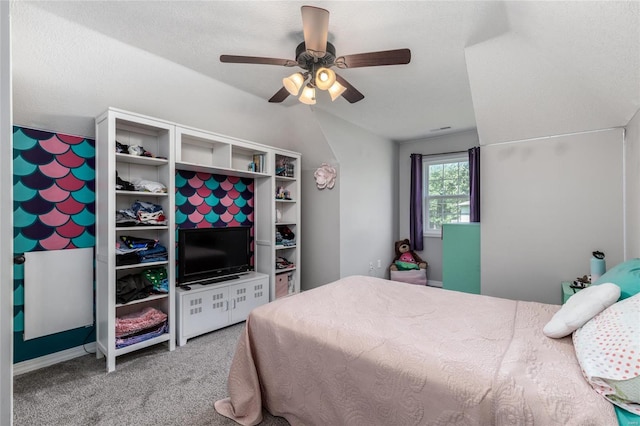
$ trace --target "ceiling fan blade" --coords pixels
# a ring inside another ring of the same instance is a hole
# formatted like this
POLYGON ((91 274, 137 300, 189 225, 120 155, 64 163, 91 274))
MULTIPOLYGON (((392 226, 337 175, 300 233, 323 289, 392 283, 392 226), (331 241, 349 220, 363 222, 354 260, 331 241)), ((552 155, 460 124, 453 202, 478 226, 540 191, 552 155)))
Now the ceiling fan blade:
POLYGON ((299 64, 297 62, 292 60, 286 59, 271 58, 263 57, 243 56, 233 55, 220 55, 220 61, 224 63, 236 63, 255 64, 274 65, 278 65, 288 67, 296 66, 299 64))
POLYGON ((349 103, 354 103, 364 99, 364 95, 356 89, 350 83, 340 76, 336 74, 336 79, 342 86, 346 88, 345 92, 341 96, 345 98, 349 103))
POLYGON ((268 102, 273 103, 278 103, 282 102, 289 96, 289 92, 287 91, 285 87, 283 87, 269 99, 268 102))
POLYGON ((301 8, 303 27, 304 39, 307 52, 313 56, 321 59, 326 53, 326 49, 328 38, 328 33, 329 11, 321 8, 310 6, 302 6, 301 8))
POLYGON ((347 55, 336 58, 335 65, 341 68, 351 68, 377 66, 407 64, 411 61, 411 50, 404 48, 406 49, 401 49, 364 53, 359 54, 347 55))

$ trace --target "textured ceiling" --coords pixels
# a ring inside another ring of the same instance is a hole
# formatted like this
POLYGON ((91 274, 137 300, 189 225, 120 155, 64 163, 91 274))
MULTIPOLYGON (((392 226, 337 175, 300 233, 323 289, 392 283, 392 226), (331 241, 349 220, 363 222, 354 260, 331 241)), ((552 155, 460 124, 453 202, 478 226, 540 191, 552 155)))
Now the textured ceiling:
MULTIPOLYGON (((49 12, 176 63, 263 99, 265 103, 281 86, 281 79, 291 73, 293 69, 267 65, 221 64, 219 54, 230 54, 294 59, 296 46, 303 40, 300 7, 306 3, 330 10, 329 39, 336 47, 338 55, 402 48, 411 48, 412 59, 409 65, 348 69, 339 73, 366 96, 363 101, 351 105, 341 98, 332 103, 327 93, 319 94, 317 107, 386 138, 399 141, 423 138, 477 127, 484 138, 495 141, 527 138, 558 132, 585 130, 592 127, 625 125, 640 106, 640 23, 638 2, 576 2, 420 1, 339 1, 333 2, 213 1, 29 2, 49 12), (532 120, 552 120, 562 113, 570 114, 565 123, 553 123, 548 127, 532 120)), ((288 108, 299 103, 290 96, 283 104, 273 104, 272 108, 288 108)))

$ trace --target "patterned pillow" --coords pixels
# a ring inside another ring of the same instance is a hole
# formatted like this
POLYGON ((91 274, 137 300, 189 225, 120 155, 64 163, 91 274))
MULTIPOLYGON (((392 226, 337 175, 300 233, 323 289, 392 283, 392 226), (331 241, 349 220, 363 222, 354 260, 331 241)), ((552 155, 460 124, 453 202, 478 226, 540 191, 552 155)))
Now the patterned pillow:
POLYGON ((640 415, 640 294, 631 297, 614 304, 593 318, 573 334, 573 341, 577 357, 585 377, 595 390, 613 403, 635 414, 640 415))

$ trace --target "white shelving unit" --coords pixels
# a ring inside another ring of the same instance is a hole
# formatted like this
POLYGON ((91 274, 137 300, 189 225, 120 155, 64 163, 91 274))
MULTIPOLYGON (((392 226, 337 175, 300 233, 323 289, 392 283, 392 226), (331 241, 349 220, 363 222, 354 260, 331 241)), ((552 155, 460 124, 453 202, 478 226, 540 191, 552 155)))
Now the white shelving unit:
POLYGON ((257 179, 270 177, 272 173, 268 161, 271 156, 269 147, 209 132, 182 126, 176 126, 176 146, 175 151, 176 169, 200 172, 213 173, 232 176, 249 177, 257 179), (249 167, 257 157, 262 158, 264 166, 262 170, 253 169, 249 167))
POLYGON ((300 169, 301 157, 299 153, 283 150, 274 149, 272 158, 274 174, 272 180, 260 188, 260 194, 261 210, 269 211, 271 215, 261 215, 258 219, 261 231, 257 240, 256 246, 259 254, 260 270, 270 275, 271 281, 271 300, 291 294, 300 292, 300 249, 301 245, 300 226, 300 169), (295 236, 295 245, 277 244, 275 235, 277 231, 287 227, 295 236), (279 256, 285 259, 293 265, 285 269, 278 269, 276 266, 279 256), (282 170, 284 163, 288 167, 282 170))
POLYGON ((226 325, 244 320, 252 308, 283 295, 300 292, 300 154, 117 109, 112 108, 96 119, 97 153, 96 179, 97 185, 96 259, 97 279, 96 313, 98 357, 107 357, 107 371, 114 371, 116 356, 166 341, 169 350, 175 349, 176 337, 182 345, 188 338, 218 328, 226 320, 226 325), (254 178, 254 271, 249 282, 261 288, 242 287, 237 280, 204 286, 199 292, 176 290, 175 283, 175 176, 176 170, 182 170, 254 178), (170 331, 156 338, 119 349, 115 349, 115 325, 116 317, 134 312, 150 305, 167 313, 170 331), (122 305, 116 303, 115 290, 117 278, 162 264, 166 266, 170 284, 169 294, 156 295, 122 305), (116 266, 115 242, 122 234, 158 239, 169 251, 168 261, 124 266, 116 266), (115 210, 127 208, 136 200, 147 201, 162 205, 168 221, 168 226, 116 227, 115 210), (195 324, 192 310, 183 305, 198 293, 219 298, 216 302, 239 307, 226 314, 207 308, 209 314, 197 316, 202 323, 195 324), (120 178, 128 181, 136 177, 164 183, 169 190, 165 195, 115 189, 116 169, 120 178), (115 153, 116 141, 129 145, 141 145, 156 158, 115 153), (296 246, 276 246, 275 230, 286 225, 296 236, 296 246), (286 270, 276 269, 276 259, 279 255, 294 264, 286 270), (275 199, 278 188, 285 190, 289 199, 275 199), (243 291, 252 296, 245 300, 233 291, 243 291), (289 164, 286 174, 280 173, 279 164, 289 164))
POLYGON ((300 291, 300 195, 300 175, 301 155, 296 152, 274 148, 201 130, 185 127, 176 127, 176 169, 249 177, 254 177, 255 187, 254 255, 256 271, 266 274, 269 278, 270 286, 270 300, 300 291), (276 230, 286 226, 295 234, 295 246, 276 245, 276 230), (263 166, 256 172, 249 170, 249 164, 254 162, 255 156, 262 156, 263 166), (276 261, 280 256, 295 265, 286 269, 276 269, 276 261), (275 198, 279 187, 288 194, 288 199, 275 198), (277 168, 282 164, 288 165, 283 171, 277 168))
POLYGON ((115 109, 110 109, 96 119, 96 139, 97 157, 96 176, 97 188, 96 209, 97 213, 96 228, 96 323, 97 358, 106 357, 107 372, 115 370, 117 356, 132 352, 159 343, 166 343, 170 351, 175 348, 175 265, 174 186, 175 173, 174 162, 174 129, 171 123, 115 109), (115 332, 116 318, 139 311, 147 307, 153 307, 167 314, 169 331, 157 337, 117 349, 115 332), (169 281, 169 292, 122 304, 116 303, 116 281, 127 274, 138 274, 149 267, 166 267, 169 281), (123 234, 144 238, 157 239, 168 251, 168 261, 116 266, 115 243, 123 234), (145 201, 161 205, 168 225, 152 226, 118 227, 115 221, 116 210, 129 208, 136 200, 145 201), (121 179, 129 181, 135 177, 163 183, 168 189, 167 193, 156 194, 144 192, 115 190, 116 172, 121 179), (156 158, 116 153, 116 141, 129 145, 140 145, 156 158))

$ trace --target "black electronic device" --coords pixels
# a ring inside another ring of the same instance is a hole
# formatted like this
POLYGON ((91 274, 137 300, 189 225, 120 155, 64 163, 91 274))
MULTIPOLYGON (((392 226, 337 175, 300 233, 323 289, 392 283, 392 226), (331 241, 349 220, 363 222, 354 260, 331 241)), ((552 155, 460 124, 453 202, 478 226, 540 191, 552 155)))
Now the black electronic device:
POLYGON ((227 227, 223 228, 191 228, 178 230, 178 285, 183 286, 189 284, 208 284, 215 281, 234 278, 241 274, 247 273, 253 269, 251 262, 250 227, 227 227))

